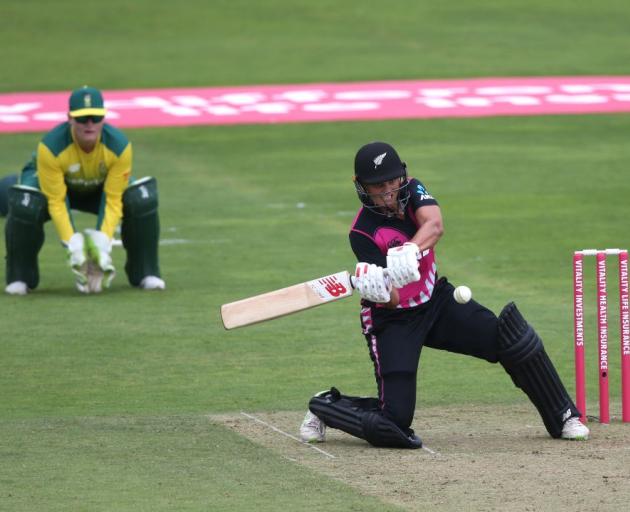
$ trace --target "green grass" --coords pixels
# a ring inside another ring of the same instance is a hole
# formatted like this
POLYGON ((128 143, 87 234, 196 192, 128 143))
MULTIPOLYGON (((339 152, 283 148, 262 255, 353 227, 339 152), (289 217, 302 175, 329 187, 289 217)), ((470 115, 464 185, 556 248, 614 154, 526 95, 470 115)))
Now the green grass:
MULTIPOLYGON (((161 246, 161 263, 168 288, 165 293, 144 294, 126 285, 122 249, 113 255, 119 272, 112 290, 91 298, 77 295, 51 223, 40 259, 41 289, 25 298, 1 297, 0 434, 0 510, 42 510, 299 510, 312 503, 314 510, 385 510, 385 505, 251 443, 208 421, 206 414, 304 409, 310 394, 333 384, 350 393, 373 394, 372 367, 359 330, 357 304, 354 299, 246 329, 224 332, 218 315, 219 304, 354 266, 346 235, 358 203, 350 180, 355 150, 367 141, 383 138, 396 146, 414 176, 421 178, 441 203, 447 232, 437 248, 440 270, 454 282, 470 285, 476 298, 498 312, 507 301, 514 299, 539 332, 568 387, 572 390, 571 295, 571 251, 580 247, 630 246, 627 217, 630 117, 623 115, 434 120, 127 130, 135 149, 135 176, 155 175, 159 183, 163 239, 187 239, 188 243, 161 246)), ((75 3, 11 2, 0 9, 3 78, 0 91, 68 90, 84 82, 108 88, 443 77, 628 73, 625 39, 630 9, 622 1, 591 4, 527 2, 462 2, 434 7, 430 2, 396 2, 382 10, 357 2, 277 2, 145 3, 75 3)), ((465 358, 426 350, 423 354, 418 405, 504 404, 525 400, 500 368, 465 358)), ((41 133, 0 136, 0 174, 18 171, 34 148, 41 133)), ((611 275, 611 347, 615 347, 614 283, 611 275)), ((595 397, 595 364, 591 356, 590 396, 595 397)), ((618 399, 618 375, 611 374, 612 399, 618 399)), ((93 222, 89 216, 78 217, 83 226, 93 222)))
POLYGON ((428 1, 398 0, 385 4, 352 1, 267 0, 259 3, 246 0, 186 0, 176 4, 166 0, 152 2, 112 0, 105 6, 100 2, 59 0, 52 7, 45 0, 4 1, 0 18, 0 45, 5 63, 11 63, 0 84, 0 91, 71 89, 85 82, 107 88, 227 85, 261 83, 300 83, 304 82, 496 76, 627 74, 630 50, 626 42, 630 15, 625 0, 608 0, 598 3, 561 0, 551 3, 544 0, 477 0, 434 3, 428 1))
POLYGON ((92 511, 212 510, 217 511, 247 510, 252 507, 251 491, 255 490, 255 508, 265 512, 273 512, 283 508, 325 510, 334 509, 340 501, 349 511, 394 511, 399 509, 361 495, 334 481, 325 482, 314 472, 306 470, 295 471, 295 464, 258 446, 243 438, 211 424, 202 416, 178 416, 174 417, 135 417, 51 419, 4 422, 0 423, 0 433, 8 448, 2 451, 3 468, 8 468, 0 474, 2 487, 0 502, 5 510, 92 511), (294 489, 301 489, 297 496, 294 489))

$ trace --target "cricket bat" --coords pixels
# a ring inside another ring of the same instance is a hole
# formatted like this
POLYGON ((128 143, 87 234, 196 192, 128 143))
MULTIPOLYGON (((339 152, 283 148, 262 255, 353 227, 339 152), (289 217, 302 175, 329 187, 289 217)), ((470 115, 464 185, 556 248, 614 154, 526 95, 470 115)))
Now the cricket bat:
POLYGON ((350 274, 347 270, 284 288, 225 304, 221 306, 221 315, 224 327, 228 330, 261 322, 287 315, 351 296, 354 291, 350 274))

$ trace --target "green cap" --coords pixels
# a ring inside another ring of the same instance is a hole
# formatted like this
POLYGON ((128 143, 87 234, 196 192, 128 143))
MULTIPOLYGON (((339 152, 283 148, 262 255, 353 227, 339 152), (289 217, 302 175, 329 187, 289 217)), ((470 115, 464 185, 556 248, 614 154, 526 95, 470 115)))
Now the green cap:
POLYGON ((90 115, 104 116, 106 113, 102 93, 97 89, 92 87, 84 86, 73 91, 69 99, 69 113, 71 117, 76 117, 90 115))

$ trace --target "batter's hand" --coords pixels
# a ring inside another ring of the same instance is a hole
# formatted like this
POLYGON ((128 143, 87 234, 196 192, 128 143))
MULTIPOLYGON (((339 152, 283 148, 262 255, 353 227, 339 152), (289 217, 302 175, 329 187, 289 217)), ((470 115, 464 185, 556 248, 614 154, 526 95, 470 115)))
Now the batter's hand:
POLYGON ((361 297, 369 301, 377 303, 386 303, 390 302, 391 297, 390 293, 392 288, 391 282, 385 274, 383 268, 373 264, 361 262, 356 265, 353 283, 356 289, 359 293, 361 297))
POLYGON ((418 259, 420 258, 420 252, 419 248, 415 243, 407 242, 401 246, 390 248, 387 254, 387 272, 395 288, 401 288, 410 283, 418 281, 420 278, 418 259))

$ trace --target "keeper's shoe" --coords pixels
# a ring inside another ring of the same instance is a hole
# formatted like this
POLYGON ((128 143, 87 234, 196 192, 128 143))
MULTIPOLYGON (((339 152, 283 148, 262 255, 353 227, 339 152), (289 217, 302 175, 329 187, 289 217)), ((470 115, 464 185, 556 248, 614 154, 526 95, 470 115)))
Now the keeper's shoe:
POLYGON ((147 276, 142 279, 140 284, 140 288, 146 290, 165 290, 165 281, 157 276, 147 276))
POLYGON ((5 292, 10 295, 18 295, 20 296, 27 295, 28 291, 28 287, 26 283, 22 281, 14 281, 6 286, 5 292))
POLYGON ((315 415, 308 410, 300 427, 300 437, 303 442, 309 443, 324 442, 325 440, 326 425, 315 415))
POLYGON ((562 431, 561 436, 562 439, 573 440, 588 440, 589 435, 590 431, 577 417, 572 417, 565 421, 562 431))

